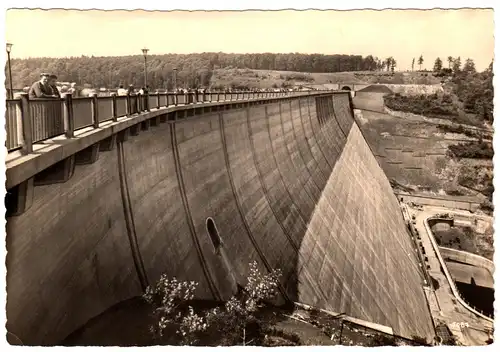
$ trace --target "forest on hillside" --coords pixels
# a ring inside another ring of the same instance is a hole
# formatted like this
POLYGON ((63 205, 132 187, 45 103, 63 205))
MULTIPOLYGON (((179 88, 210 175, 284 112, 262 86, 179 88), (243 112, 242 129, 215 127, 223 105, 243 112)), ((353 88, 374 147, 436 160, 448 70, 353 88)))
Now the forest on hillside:
MULTIPOLYGON (((381 60, 371 55, 364 57, 360 55, 339 55, 305 54, 292 53, 288 54, 275 54, 271 53, 253 54, 200 53, 196 54, 180 54, 148 55, 147 60, 148 84, 153 88, 163 88, 172 89, 174 77, 173 69, 177 68, 177 84, 187 87, 209 87, 214 70, 222 68, 242 68, 266 70, 309 72, 329 72, 372 71, 385 68, 386 60, 381 60)), ((90 57, 86 56, 63 58, 39 58, 17 59, 12 60, 12 79, 14 88, 20 88, 30 85, 38 79, 41 72, 48 72, 58 75, 58 81, 75 82, 79 85, 89 84, 95 87, 105 87, 110 88, 131 84, 135 86, 141 86, 144 81, 144 58, 141 54, 132 56, 108 57, 90 57)))

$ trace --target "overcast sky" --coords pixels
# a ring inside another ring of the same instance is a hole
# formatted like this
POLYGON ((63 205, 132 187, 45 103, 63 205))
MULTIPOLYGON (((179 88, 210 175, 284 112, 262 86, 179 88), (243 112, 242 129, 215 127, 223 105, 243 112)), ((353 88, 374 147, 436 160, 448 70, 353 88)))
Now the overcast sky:
POLYGON ((448 56, 461 56, 463 63, 467 57, 473 58, 479 70, 486 68, 492 60, 494 51, 494 37, 493 10, 438 10, 322 11, 181 12, 42 10, 8 10, 6 17, 6 40, 14 44, 11 57, 57 57, 86 55, 105 56, 140 54, 142 46, 149 48, 151 54, 205 52, 247 53, 276 52, 284 53, 293 52, 307 53, 372 55, 384 58, 392 55, 397 61, 399 70, 411 68, 412 57, 424 56, 424 68, 432 68, 435 58, 440 56, 445 63, 448 56))

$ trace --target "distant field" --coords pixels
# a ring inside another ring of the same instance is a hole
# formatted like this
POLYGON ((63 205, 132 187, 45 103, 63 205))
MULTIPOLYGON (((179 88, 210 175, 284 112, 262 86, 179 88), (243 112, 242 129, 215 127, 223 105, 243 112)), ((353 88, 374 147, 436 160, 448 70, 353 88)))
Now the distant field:
POLYGON ((441 81, 428 72, 396 72, 393 74, 386 72, 360 71, 356 72, 320 73, 312 73, 288 71, 257 70, 249 69, 222 68, 215 70, 211 80, 211 85, 222 85, 247 86, 250 88, 263 88, 282 87, 283 84, 291 86, 314 84, 331 84, 340 83, 363 84, 383 83, 390 84, 437 84, 441 81))

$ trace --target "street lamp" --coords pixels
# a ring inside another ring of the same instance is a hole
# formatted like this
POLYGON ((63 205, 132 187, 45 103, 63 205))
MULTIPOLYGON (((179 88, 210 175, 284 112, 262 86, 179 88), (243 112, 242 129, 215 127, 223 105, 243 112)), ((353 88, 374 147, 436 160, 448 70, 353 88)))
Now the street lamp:
POLYGON ((144 57, 144 88, 146 88, 147 84, 147 54, 149 50, 150 49, 144 48, 142 50, 144 57))
POLYGON ((8 58, 8 62, 9 76, 10 89, 9 98, 12 99, 13 99, 13 87, 11 69, 11 65, 10 54, 13 44, 9 43, 6 43, 6 50, 8 58))
POLYGON ((174 85, 174 91, 178 90, 177 89, 177 68, 174 68, 173 70, 174 74, 174 78, 173 80, 174 82, 173 81, 174 85))

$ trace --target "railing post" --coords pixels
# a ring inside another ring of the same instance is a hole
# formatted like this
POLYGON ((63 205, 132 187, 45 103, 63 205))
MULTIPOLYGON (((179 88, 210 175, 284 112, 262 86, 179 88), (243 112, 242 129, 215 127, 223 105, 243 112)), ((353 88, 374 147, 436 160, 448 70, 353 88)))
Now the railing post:
POLYGON ((116 122, 118 118, 117 111, 117 95, 114 93, 112 93, 112 121, 116 122))
POLYGON ((92 109, 93 126, 94 128, 98 128, 99 127, 99 123, 98 104, 98 100, 97 95, 93 95, 91 103, 92 109))
POLYGON ((74 124, 73 111, 72 98, 72 94, 66 94, 66 95, 64 99, 64 116, 63 114, 64 124, 65 134, 66 138, 74 138, 74 124))
POLYGON ((174 106, 177 106, 178 105, 178 101, 177 92, 175 92, 174 95, 174 106))
POLYGON ((22 137, 22 141, 20 141, 22 146, 22 154, 30 154, 33 150, 32 126, 32 122, 30 110, 29 105, 29 98, 27 93, 23 93, 21 96, 21 119, 22 137))
POLYGON ((130 117, 131 115, 131 100, 130 93, 127 92, 126 105, 126 113, 127 117, 130 117))
POLYGON ((161 104, 160 97, 160 92, 158 92, 157 95, 157 109, 160 109, 161 104))

